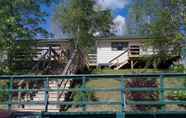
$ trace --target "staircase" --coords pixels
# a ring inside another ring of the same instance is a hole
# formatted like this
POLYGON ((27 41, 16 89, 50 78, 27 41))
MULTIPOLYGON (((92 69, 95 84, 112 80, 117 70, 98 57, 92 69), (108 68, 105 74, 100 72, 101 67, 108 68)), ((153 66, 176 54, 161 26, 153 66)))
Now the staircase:
MULTIPOLYGON (((44 84, 43 84, 39 87, 41 88, 34 88, 36 89, 40 89, 35 94, 31 96, 32 95, 24 95, 21 100, 20 103, 24 101, 25 102, 41 102, 44 104, 38 105, 26 105, 22 106, 22 105, 17 108, 15 108, 15 110, 20 111, 39 112, 44 111, 45 107, 44 102, 45 98, 45 91, 41 90, 44 88, 44 84)), ((68 92, 66 91, 61 92, 55 91, 49 91, 48 94, 48 104, 49 102, 48 108, 48 112, 58 112, 64 109, 64 106, 56 104, 49 104, 52 102, 57 102, 57 101, 61 102, 67 100, 68 92)), ((79 61, 79 58, 77 54, 77 50, 74 50, 68 62, 65 67, 61 73, 63 75, 70 75, 74 73, 76 73, 79 61)), ((49 81, 48 84, 48 88, 50 89, 54 89, 56 90, 62 88, 67 90, 71 87, 72 83, 72 80, 70 79, 66 79, 62 80, 57 80, 49 81)), ((81 63, 80 65, 82 65, 81 63)), ((23 81, 22 83, 24 83, 23 81)))
POLYGON ((128 63, 129 59, 129 54, 128 56, 129 52, 128 49, 126 50, 111 60, 109 61, 110 65, 110 67, 114 67, 115 70, 118 70, 128 63))
MULTIPOLYGON (((45 107, 44 103, 45 97, 45 92, 43 90, 39 90, 34 96, 28 98, 27 96, 24 96, 24 98, 22 98, 22 102, 43 102, 43 104, 39 105, 28 105, 20 106, 14 110, 19 111, 24 111, 35 112, 39 112, 44 111, 45 107)), ((58 96, 58 92, 56 91, 52 91, 48 92, 48 101, 49 103, 48 108, 48 112, 59 112, 60 110, 60 105, 56 105, 50 104, 50 102, 63 101, 65 101, 65 94, 63 95, 59 98, 58 96)), ((49 89, 53 89, 57 90, 58 88, 58 81, 50 81, 49 84, 49 89)), ((64 89, 69 89, 71 85, 69 82, 67 83, 64 81, 61 86, 62 87, 66 88, 64 89)))
MULTIPOLYGON (((43 105, 25 105, 24 109, 21 109, 21 111, 26 111, 39 112, 44 111, 45 105, 44 107, 44 103, 43 105)), ((44 102, 45 98, 45 92, 43 91, 38 91, 35 95, 30 101, 35 102, 44 102)), ((58 95, 56 91, 52 92, 48 92, 48 101, 49 103, 52 102, 56 102, 58 97, 58 95)), ((48 111, 51 112, 59 112, 59 108, 60 109, 58 105, 53 105, 49 104, 48 106, 48 111)), ((58 82, 56 81, 50 81, 49 84, 49 89, 56 89, 58 88, 57 84, 58 86, 58 82)), ((60 98, 60 101, 64 101, 64 96, 60 98)), ((65 87, 70 87, 70 85, 69 85, 65 87)))

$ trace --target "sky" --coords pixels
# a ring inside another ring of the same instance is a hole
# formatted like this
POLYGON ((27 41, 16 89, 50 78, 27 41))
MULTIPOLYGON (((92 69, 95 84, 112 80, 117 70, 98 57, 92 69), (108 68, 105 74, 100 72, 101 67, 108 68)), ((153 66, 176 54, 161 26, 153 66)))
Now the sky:
MULTIPOLYGON (((112 11, 114 27, 114 28, 110 30, 113 31, 116 35, 121 36, 125 35, 127 33, 126 22, 126 18, 128 15, 128 10, 127 6, 129 5, 130 1, 131 0, 95 0, 97 5, 101 6, 101 8, 106 9, 110 9, 112 11)), ((42 24, 42 27, 49 31, 49 32, 54 33, 56 32, 54 30, 53 32, 52 23, 52 16, 54 12, 55 8, 58 5, 53 4, 53 5, 50 6, 52 7, 47 7, 43 6, 42 9, 48 13, 49 15, 50 16, 46 17, 46 23, 42 24)))

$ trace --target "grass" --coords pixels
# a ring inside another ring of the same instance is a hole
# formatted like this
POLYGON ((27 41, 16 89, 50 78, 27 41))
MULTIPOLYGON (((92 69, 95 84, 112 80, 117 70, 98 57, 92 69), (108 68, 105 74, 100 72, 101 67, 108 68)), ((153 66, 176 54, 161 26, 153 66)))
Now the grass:
POLYGON ((169 70, 165 70, 151 69, 136 69, 130 70, 132 69, 127 69, 113 70, 114 69, 106 68, 102 69, 98 68, 99 69, 96 69, 91 73, 96 74, 124 74, 139 73, 157 73, 162 72, 166 72, 169 70))
MULTIPOLYGON (((165 72, 169 72, 169 70, 165 70, 149 69, 138 69, 130 70, 132 69, 119 70, 115 70, 107 68, 103 68, 105 69, 96 69, 91 73, 94 74, 122 74, 141 73, 156 73, 165 72)), ((86 82, 86 87, 94 89, 95 88, 119 88, 120 86, 120 81, 117 80, 104 78, 100 79, 99 78, 95 80, 90 80, 86 82)), ((99 101, 103 100, 110 101, 116 101, 116 102, 120 101, 120 92, 118 91, 115 91, 111 92, 94 92, 94 96, 98 102, 99 101)), ((118 111, 120 110, 120 106, 102 105, 95 105, 91 106, 87 106, 86 109, 88 111, 118 111)), ((165 87, 168 88, 184 87, 184 79, 176 79, 173 77, 171 78, 165 78, 164 83, 165 87)), ((168 110, 183 110, 186 109, 177 105, 167 105, 164 107, 168 110)), ((128 106, 126 110, 129 111, 134 111, 133 106, 129 105, 128 106)), ((153 108, 149 108, 149 110, 155 111, 157 110, 153 108)), ((166 93, 165 91, 165 96, 167 96, 169 91, 167 91, 166 93)), ((158 82, 159 84, 159 80, 157 78, 158 82)), ((77 110, 77 109, 75 110, 80 111, 82 110, 77 110)), ((74 110, 75 109, 71 110, 74 111, 74 110)))
MULTIPOLYGON (((87 82, 86 86, 89 88, 119 88, 120 86, 120 82, 116 80, 111 80, 111 79, 109 80, 92 80, 88 82, 87 82)), ((118 91, 113 91, 111 92, 95 92, 95 94, 94 94, 97 100, 104 100, 115 101, 119 101, 120 99, 120 92, 118 91)))
MULTIPOLYGON (((164 72, 168 72, 168 70, 161 70, 149 69, 145 69, 123 70, 114 70, 106 68, 107 69, 97 69, 92 72, 95 74, 122 74, 139 73, 155 73, 164 72)), ((118 80, 108 79, 110 80, 102 79, 100 80, 91 80, 86 83, 86 86, 90 88, 118 88, 120 83, 118 80)), ((119 101, 120 99, 120 92, 116 91, 108 93, 106 92, 103 93, 99 92, 94 93, 96 99, 99 100, 110 100, 119 101)), ((177 87, 184 87, 184 79, 166 78, 165 77, 164 83, 166 88, 177 87)), ((171 109, 173 109, 177 110, 178 106, 176 105, 172 105, 171 109)), ((101 109, 103 110, 104 108, 102 107, 95 107, 96 110, 101 109)), ((105 110, 110 109, 111 109, 111 106, 107 106, 106 108, 105 106, 105 110)), ((115 107, 116 112, 118 109, 119 111, 119 106, 115 107)), ((167 94, 167 93, 168 92, 164 93, 167 94)), ((131 109, 129 108, 128 108, 129 110, 131 109)), ((170 107, 165 107, 168 108, 170 107)), ((168 106, 170 106, 169 104, 168 106)))

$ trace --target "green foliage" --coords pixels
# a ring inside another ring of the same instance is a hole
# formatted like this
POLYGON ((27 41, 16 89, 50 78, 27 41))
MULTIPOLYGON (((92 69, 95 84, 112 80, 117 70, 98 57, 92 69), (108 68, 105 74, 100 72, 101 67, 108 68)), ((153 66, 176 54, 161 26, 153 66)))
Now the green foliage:
POLYGON ((96 99, 94 95, 94 92, 86 91, 79 91, 75 93, 74 94, 73 100, 76 102, 79 102, 83 101, 85 102, 88 101, 86 102, 91 101, 96 101, 96 99))
POLYGON ((174 92, 169 92, 168 94, 168 98, 172 100, 186 100, 186 91, 172 91, 174 92))
POLYGON ((180 29, 180 27, 185 27, 186 23, 186 6, 186 1, 184 0, 172 0, 168 1, 150 0, 134 0, 131 10, 133 14, 133 15, 129 18, 135 22, 132 24, 136 24, 136 27, 132 27, 132 28, 136 28, 142 35, 146 35, 152 38, 147 40, 146 39, 146 43, 151 46, 156 54, 156 58, 153 59, 157 59, 156 62, 166 61, 170 57, 173 55, 179 55, 180 51, 180 43, 183 39, 184 35, 182 33, 180 29))
POLYGON ((114 70, 110 68, 106 68, 100 69, 102 68, 97 68, 93 70, 92 73, 95 74, 125 74, 140 73, 159 73, 163 71, 164 71, 168 72, 165 70, 151 69, 126 69, 114 70))
POLYGON ((76 93, 76 95, 74 97, 74 101, 77 102, 81 102, 83 100, 84 101, 95 101, 96 100, 94 96, 94 93, 92 92, 80 92, 76 93), (83 99, 84 97, 84 100, 83 99))
MULTIPOLYGON (((184 90, 180 90, 178 91, 174 91, 168 92, 167 98, 170 100, 178 100, 185 101, 186 99, 186 91, 184 90)), ((180 105, 178 106, 186 107, 186 105, 180 105)))
POLYGON ((112 19, 110 11, 103 11, 95 10, 94 4, 95 6, 95 1, 93 0, 65 0, 58 8, 54 17, 54 20, 57 20, 60 24, 63 27, 61 27, 64 32, 70 34, 74 39, 74 43, 75 47, 89 48, 93 46, 94 46, 94 38, 93 34, 97 32, 99 32, 104 35, 106 35, 108 34, 110 29, 110 25, 112 21, 112 19))
MULTIPOLYGON (((171 100, 181 100, 185 101, 186 99, 186 90, 174 90, 176 91, 171 91, 167 93, 167 98, 171 100)), ((177 68, 175 70, 179 71, 177 72, 183 71, 183 69, 182 65, 180 65, 174 68, 177 68)), ((181 78, 185 81, 183 81, 183 86, 181 87, 186 88, 186 78, 181 78)), ((182 106, 186 106, 186 105, 180 105, 182 106)))
POLYGON ((37 37, 35 36, 46 36, 47 32, 42 28, 40 24, 44 22, 47 15, 44 11, 42 11, 40 6, 43 5, 48 5, 53 1, 51 0, 34 0, 36 1, 30 0, 13 0, 15 1, 9 0, 1 0, 0 3, 0 50, 0 54, 4 53, 4 55, 8 55, 7 58, 7 62, 0 65, 4 65, 3 66, 0 70, 7 71, 7 70, 11 72, 14 65, 13 63, 13 59, 16 55, 16 50, 20 50, 29 51, 26 53, 29 53, 30 47, 32 45, 31 41, 37 37), (17 43, 18 40, 26 40, 30 43, 17 43))
MULTIPOLYGON (((4 102, 7 101, 8 97, 8 93, 4 91, 0 91, 0 102, 4 102)), ((8 87, 8 83, 5 81, 1 81, 0 84, 0 89, 7 89, 8 87)))
POLYGON ((180 64, 181 65, 175 65, 171 66, 170 70, 174 72, 178 72, 182 73, 186 70, 185 69, 184 65, 180 64))

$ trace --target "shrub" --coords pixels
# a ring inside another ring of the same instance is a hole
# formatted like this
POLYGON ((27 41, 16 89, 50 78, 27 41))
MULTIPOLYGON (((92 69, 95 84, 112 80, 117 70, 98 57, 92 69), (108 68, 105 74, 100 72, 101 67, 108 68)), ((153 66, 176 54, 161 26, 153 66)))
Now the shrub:
MULTIPOLYGON (((7 101, 8 97, 8 92, 2 91, 0 91, 0 102, 4 102, 7 101)), ((0 84, 0 88, 1 90, 9 88, 8 87, 8 85, 6 81, 1 81, 0 84)))
POLYGON ((185 71, 184 65, 180 64, 178 65, 174 65, 170 67, 170 70, 174 72, 181 72, 181 73, 185 71))
POLYGON ((96 100, 94 96, 94 93, 92 92, 77 92, 74 97, 74 101, 77 102, 81 102, 82 100, 85 101, 95 101, 96 100))
POLYGON ((77 91, 79 92, 75 92, 73 96, 73 101, 78 103, 79 102, 83 101, 84 102, 92 101, 96 101, 96 99, 94 93, 95 92, 85 91, 77 91))
POLYGON ((169 92, 167 98, 173 100, 186 100, 186 91, 180 90, 181 91, 177 91, 169 92))
MULTIPOLYGON (((167 97, 169 100, 177 100, 186 101, 186 90, 174 90, 176 91, 172 91, 168 92, 167 97)), ((180 86, 186 88, 186 77, 184 78, 182 78, 180 79, 184 79, 183 86, 180 86)), ((182 106, 186 107, 186 105, 180 105, 178 106, 182 106)))
MULTIPOLYGON (((141 91, 137 92, 132 91, 128 91, 127 94, 127 99, 131 101, 155 101, 159 101, 159 92, 153 91, 141 91)), ((143 79, 139 78, 141 79, 136 79, 127 81, 127 84, 126 84, 128 88, 158 88, 159 85, 156 79, 143 79)), ((148 110, 150 110, 150 108, 154 107, 158 108, 160 106, 156 105, 135 105, 135 109, 143 111, 148 110)))

